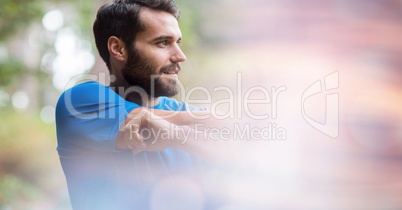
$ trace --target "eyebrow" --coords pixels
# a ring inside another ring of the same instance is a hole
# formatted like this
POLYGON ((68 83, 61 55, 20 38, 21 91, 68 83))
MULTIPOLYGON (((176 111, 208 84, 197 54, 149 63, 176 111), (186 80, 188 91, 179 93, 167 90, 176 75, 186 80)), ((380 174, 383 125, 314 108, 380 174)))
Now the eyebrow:
MULTIPOLYGON (((153 42, 169 39, 173 39, 173 37, 171 36, 167 36, 163 35, 158 37, 157 37, 153 39, 152 38, 152 42, 153 42)), ((182 38, 181 37, 177 40, 181 40, 182 38)))

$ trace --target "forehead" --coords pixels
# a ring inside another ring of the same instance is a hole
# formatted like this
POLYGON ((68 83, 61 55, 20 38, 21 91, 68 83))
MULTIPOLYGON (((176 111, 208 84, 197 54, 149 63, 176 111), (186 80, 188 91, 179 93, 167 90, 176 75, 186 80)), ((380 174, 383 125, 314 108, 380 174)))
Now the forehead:
POLYGON ((140 17, 142 22, 145 26, 145 31, 139 33, 137 38, 143 38, 152 39, 161 36, 170 36, 173 38, 181 38, 181 32, 178 23, 177 19, 172 15, 166 12, 153 10, 147 8, 143 8, 140 12, 140 17))

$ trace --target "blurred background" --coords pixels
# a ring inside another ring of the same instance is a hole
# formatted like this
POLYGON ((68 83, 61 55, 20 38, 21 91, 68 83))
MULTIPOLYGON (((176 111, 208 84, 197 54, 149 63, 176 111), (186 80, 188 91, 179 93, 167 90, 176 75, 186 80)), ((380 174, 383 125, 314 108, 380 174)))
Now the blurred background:
MULTIPOLYGON (((187 56, 180 78, 187 90, 197 87, 204 87, 211 92, 214 102, 229 96, 213 89, 217 87, 228 87, 241 95, 250 88, 262 87, 268 90, 281 87, 287 88, 278 96, 276 118, 268 110, 274 105, 253 107, 253 113, 270 113, 269 122, 285 130, 285 139, 258 140, 250 138, 235 142, 217 159, 215 168, 204 176, 214 184, 211 188, 212 194, 228 202, 219 209, 375 209, 381 210, 402 208, 402 121, 402 7, 402 0, 288 0, 284 1, 274 0, 177 0, 182 16, 180 23, 183 35, 182 47, 187 56), (306 116, 325 125, 326 119, 327 94, 338 94, 339 100, 336 104, 338 115, 337 135, 334 139, 312 127, 306 120, 306 116), (324 78, 335 72, 339 76, 337 88, 316 94, 303 101, 302 97, 308 87, 318 81, 326 84, 324 78)), ((108 73, 96 50, 92 34, 92 25, 97 9, 106 1, 96 0, 81 1, 35 0, 1 0, 0 17, 0 210, 59 210, 70 209, 66 184, 57 156, 54 117, 54 108, 60 94, 77 75, 108 73)), ((193 93, 194 98, 206 98, 202 93, 193 93)), ((266 125, 267 121, 257 121, 260 126, 266 125)), ((260 95, 256 94, 254 99, 265 99, 260 95)))

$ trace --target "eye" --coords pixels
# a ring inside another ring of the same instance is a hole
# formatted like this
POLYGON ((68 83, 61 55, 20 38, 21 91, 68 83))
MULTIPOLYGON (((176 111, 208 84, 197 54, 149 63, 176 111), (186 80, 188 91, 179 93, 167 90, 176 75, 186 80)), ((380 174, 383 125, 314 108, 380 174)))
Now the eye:
POLYGON ((159 42, 156 44, 160 47, 166 47, 168 45, 168 41, 166 40, 159 42))

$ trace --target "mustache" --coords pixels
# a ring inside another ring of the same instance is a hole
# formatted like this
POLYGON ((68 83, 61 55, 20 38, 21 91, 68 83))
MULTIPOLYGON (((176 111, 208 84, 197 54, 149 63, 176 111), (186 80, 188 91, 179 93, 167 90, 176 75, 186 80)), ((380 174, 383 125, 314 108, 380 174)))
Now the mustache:
POLYGON ((181 70, 181 66, 180 63, 174 63, 161 67, 160 72, 161 73, 165 71, 172 70, 176 70, 180 71, 181 70))

